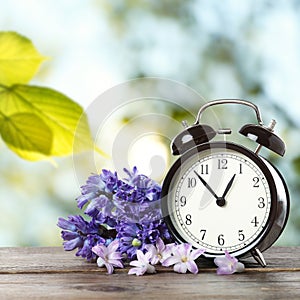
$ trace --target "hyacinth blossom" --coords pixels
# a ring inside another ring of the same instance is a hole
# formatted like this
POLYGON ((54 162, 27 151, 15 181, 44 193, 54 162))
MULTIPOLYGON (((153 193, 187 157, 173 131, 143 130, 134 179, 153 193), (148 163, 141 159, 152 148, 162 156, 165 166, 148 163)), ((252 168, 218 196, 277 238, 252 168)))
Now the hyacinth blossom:
POLYGON ((123 179, 119 178, 117 173, 102 169, 102 173, 92 175, 87 179, 86 184, 81 187, 81 194, 77 199, 77 205, 90 220, 86 220, 81 216, 69 216, 68 219, 59 218, 57 225, 62 229, 61 235, 64 241, 64 249, 68 251, 78 249, 76 255, 81 256, 90 261, 94 260, 98 257, 91 249, 98 244, 106 246, 116 238, 119 240, 119 251, 126 257, 131 260, 136 258, 137 250, 146 251, 145 245, 150 244, 155 244, 158 238, 170 243, 171 238, 161 214, 160 202, 161 186, 151 179, 144 175, 139 173, 135 166, 131 171, 124 169, 125 173, 127 177, 123 179))
POLYGON ((146 245, 146 247, 147 251, 151 253, 151 264, 154 265, 161 263, 161 264, 168 258, 172 255, 172 250, 175 245, 174 243, 165 245, 162 239, 160 238, 158 238, 155 246, 152 244, 146 245))
POLYGON ((64 241, 63 245, 65 250, 69 251, 73 250, 77 248, 76 256, 80 256, 90 261, 96 258, 96 255, 92 251, 92 247, 98 244, 105 244, 106 240, 103 236, 105 236, 104 232, 107 231, 103 226, 100 226, 93 221, 88 222, 84 220, 82 216, 77 215, 75 216, 69 216, 67 220, 62 218, 58 218, 58 226, 63 229, 61 235, 64 241))
POLYGON ((117 250, 119 246, 119 242, 117 239, 113 241, 107 246, 99 244, 93 247, 92 250, 98 257, 97 262, 97 266, 101 267, 105 266, 107 268, 108 274, 112 274, 115 266, 116 267, 123 268, 122 257, 121 253, 117 251, 117 250))
POLYGON ((217 273, 219 275, 227 275, 232 274, 236 272, 243 272, 245 268, 243 263, 239 262, 238 262, 237 258, 234 257, 230 255, 228 251, 226 250, 224 256, 215 258, 214 261, 214 263, 218 266, 217 273))
POLYGON ((184 244, 174 245, 172 248, 172 256, 168 257, 167 259, 163 261, 162 265, 165 266, 169 266, 174 265, 174 271, 178 273, 186 273, 188 269, 190 272, 194 274, 198 273, 198 268, 196 263, 195 262, 196 259, 206 251, 203 249, 198 249, 192 250, 192 245, 187 243, 182 243, 184 244))
POLYGON ((147 252, 145 255, 141 250, 137 250, 137 260, 132 261, 131 260, 130 265, 135 267, 133 268, 131 268, 128 273, 129 275, 131 274, 135 274, 138 276, 142 275, 146 273, 156 273, 155 267, 150 263, 150 262, 152 258, 152 254, 151 252, 147 252))

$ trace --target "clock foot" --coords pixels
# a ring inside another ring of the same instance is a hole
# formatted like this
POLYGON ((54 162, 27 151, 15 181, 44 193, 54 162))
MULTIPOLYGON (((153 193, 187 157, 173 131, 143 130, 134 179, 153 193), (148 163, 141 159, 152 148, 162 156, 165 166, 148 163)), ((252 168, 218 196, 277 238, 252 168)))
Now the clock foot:
POLYGON ((258 248, 254 248, 251 252, 251 253, 253 257, 262 267, 266 267, 266 265, 267 265, 263 256, 261 252, 258 248))

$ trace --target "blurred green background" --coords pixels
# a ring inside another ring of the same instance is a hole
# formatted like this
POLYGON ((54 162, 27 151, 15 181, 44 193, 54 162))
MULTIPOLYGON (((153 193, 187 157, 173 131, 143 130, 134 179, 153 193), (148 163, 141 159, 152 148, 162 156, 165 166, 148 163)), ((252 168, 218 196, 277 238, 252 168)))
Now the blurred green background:
MULTIPOLYGON (((207 100, 222 98, 244 98, 255 102, 260 108, 266 124, 272 118, 277 119, 276 133, 284 139, 287 145, 287 155, 282 159, 267 152, 263 152, 284 174, 291 193, 291 214, 286 230, 277 243, 281 245, 300 245, 300 172, 299 127, 300 105, 299 101, 300 73, 300 1, 269 1, 265 0, 223 1, 214 0, 206 1, 187 0, 183 1, 127 0, 120 1, 82 0, 43 1, 31 0, 2 0, 0 14, 0 31, 10 30, 15 31, 31 39, 39 51, 50 59, 43 64, 38 74, 31 83, 51 87, 67 95, 86 108, 102 93, 108 89, 129 79, 140 77, 162 77, 181 82, 196 90, 207 100)), ((0 230, 0 246, 11 246, 61 245, 57 224, 57 217, 77 213, 75 198, 79 195, 82 182, 75 174, 72 157, 56 159, 58 168, 46 162, 25 162, 11 152, 0 141, 0 199, 1 207, 0 230)), ((241 127, 248 118, 233 108, 221 109, 220 119, 225 125, 229 118, 232 126, 241 127)), ((146 107, 140 107, 129 114, 126 110, 115 118, 115 122, 126 121, 146 107)), ((164 153, 169 168, 170 161, 168 143, 161 139, 156 150, 164 153)), ((169 116, 181 120, 185 115, 177 106, 169 116)), ((111 167, 110 161, 102 157, 97 160, 98 168, 111 167)), ((133 160, 131 164, 137 164, 142 171, 148 169, 141 159, 133 160)), ((200 103, 192 103, 192 113, 196 115, 200 103)), ((140 150, 145 148, 141 140, 140 150)), ((86 164, 83 158, 80 163, 86 164)))

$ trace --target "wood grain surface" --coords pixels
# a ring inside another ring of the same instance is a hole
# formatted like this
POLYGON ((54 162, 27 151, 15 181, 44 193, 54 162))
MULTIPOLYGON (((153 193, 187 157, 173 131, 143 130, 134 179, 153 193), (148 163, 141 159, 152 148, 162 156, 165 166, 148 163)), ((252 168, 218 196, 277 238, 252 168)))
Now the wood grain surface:
POLYGON ((42 248, 0 248, 0 299, 135 299, 200 299, 300 299, 300 247, 274 247, 263 253, 268 264, 267 268, 262 268, 251 259, 244 261, 246 268, 245 273, 223 276, 215 275, 216 268, 212 263, 205 260, 199 260, 199 274, 178 274, 173 272, 171 268, 156 267, 158 273, 141 276, 127 275, 128 269, 116 269, 115 275, 106 275, 106 269, 97 267, 96 263, 89 263, 82 259, 74 256, 74 252, 66 252, 60 247, 44 247, 42 248))

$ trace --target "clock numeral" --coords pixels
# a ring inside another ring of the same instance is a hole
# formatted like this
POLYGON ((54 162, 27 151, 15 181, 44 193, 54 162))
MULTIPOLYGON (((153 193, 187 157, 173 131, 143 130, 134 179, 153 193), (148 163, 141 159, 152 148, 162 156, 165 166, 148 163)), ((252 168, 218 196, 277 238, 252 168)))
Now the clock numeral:
POLYGON ((186 205, 186 201, 187 201, 185 196, 181 196, 180 199, 180 206, 183 207, 186 205))
POLYGON ((257 187, 255 188, 259 187, 259 178, 258 177, 254 177, 253 179, 254 185, 253 183, 253 187, 257 187))
POLYGON ((239 241, 243 241, 245 239, 245 235, 243 234, 243 230, 239 230, 238 233, 238 239, 239 241))
POLYGON ((228 163, 227 159, 218 159, 218 169, 227 169, 227 163, 228 163))
POLYGON ((194 188, 195 187, 197 182, 195 177, 189 177, 188 180, 188 188, 194 188))
POLYGON ((201 240, 204 240, 206 234, 206 230, 205 229, 201 229, 203 230, 200 230, 200 234, 202 234, 201 240))
POLYGON ((258 208, 264 208, 265 206, 265 201, 264 203, 265 199, 263 197, 259 197, 258 199, 259 203, 258 204, 258 208))
POLYGON ((185 221, 186 225, 191 225, 192 224, 191 215, 189 214, 186 215, 186 220, 185 221))
POLYGON ((218 244, 221 246, 223 246, 225 242, 224 237, 223 233, 222 235, 221 233, 218 237, 218 244))
POLYGON ((201 175, 202 175, 206 174, 207 176, 208 172, 208 164, 203 165, 202 163, 200 166, 200 171, 201 175))
POLYGON ((239 174, 242 174, 242 164, 240 162, 239 167, 239 174))
POLYGON ((257 220, 257 216, 255 216, 253 220, 250 222, 255 225, 253 226, 256 227, 257 227, 259 223, 257 220))

